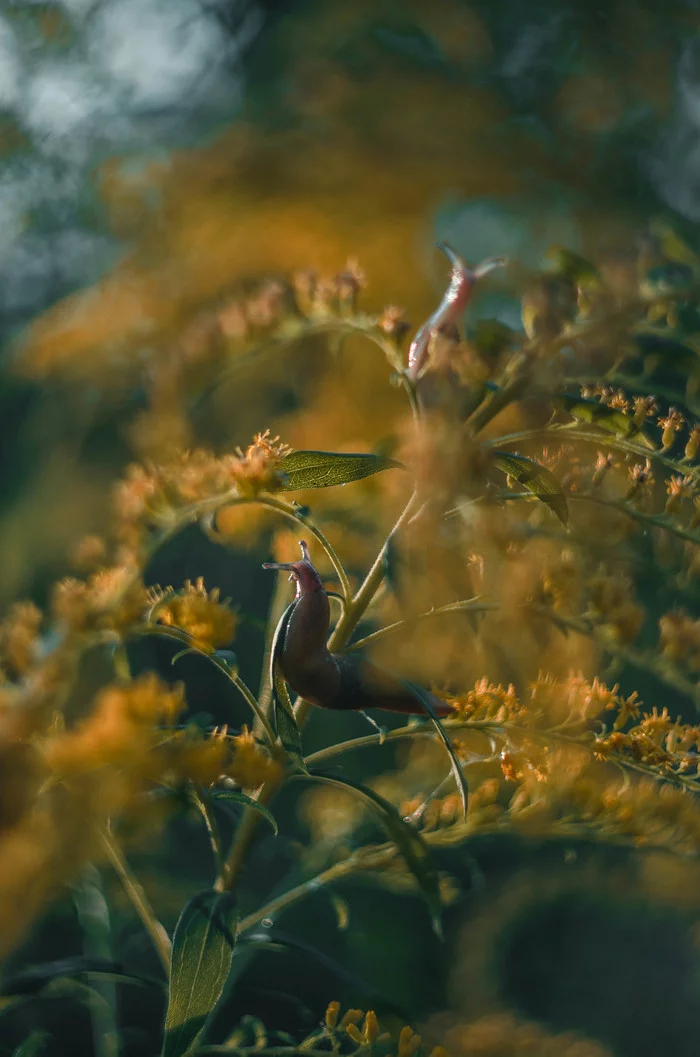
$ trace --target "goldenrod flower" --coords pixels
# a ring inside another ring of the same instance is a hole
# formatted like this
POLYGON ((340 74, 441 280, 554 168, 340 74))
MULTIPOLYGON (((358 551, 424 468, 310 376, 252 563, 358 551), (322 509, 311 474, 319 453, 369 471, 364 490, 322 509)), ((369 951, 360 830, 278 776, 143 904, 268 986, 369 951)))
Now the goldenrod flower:
POLYGON ((331 1001, 327 1008, 325 1016, 325 1022, 326 1026, 330 1031, 334 1030, 337 1024, 340 1007, 340 1003, 337 1001, 331 1001))
POLYGON ((256 789, 269 780, 276 780, 282 775, 282 765, 271 757, 256 741, 252 733, 244 730, 242 734, 232 739, 232 745, 234 752, 233 760, 228 770, 229 776, 240 786, 245 789, 256 789))
POLYGON ((36 659, 38 636, 43 617, 41 612, 32 602, 18 602, 12 606, 7 616, 0 624, 0 658, 14 675, 24 675, 36 659))
POLYGON ((212 651, 220 647, 229 646, 234 636, 237 622, 235 616, 225 603, 219 602, 220 589, 216 588, 209 592, 205 588, 203 578, 199 577, 193 585, 189 580, 185 582, 183 591, 168 598, 165 602, 158 605, 157 616, 158 623, 179 628, 187 633, 198 647, 206 651, 212 651))
POLYGON ((670 407, 667 416, 663 416, 657 419, 658 424, 662 429, 662 451, 666 451, 674 443, 675 433, 680 431, 685 424, 685 418, 681 412, 675 407, 670 407))

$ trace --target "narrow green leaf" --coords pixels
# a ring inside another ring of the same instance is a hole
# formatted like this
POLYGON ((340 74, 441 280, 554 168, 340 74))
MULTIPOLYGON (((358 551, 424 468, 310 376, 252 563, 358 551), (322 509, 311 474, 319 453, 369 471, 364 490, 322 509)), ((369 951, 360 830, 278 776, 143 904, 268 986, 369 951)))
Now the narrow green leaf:
POLYGON ((547 505, 565 526, 568 524, 568 505, 559 481, 550 471, 533 460, 517 454, 501 451, 493 451, 493 461, 500 470, 516 480, 526 489, 547 505))
POLYGON ((181 1057, 192 1052, 196 1042, 202 1037, 207 1020, 220 998, 229 973, 234 949, 237 914, 235 899, 232 894, 206 890, 194 896, 184 908, 176 927, 173 942, 169 999, 165 1024, 165 1035, 162 1057, 181 1057))
POLYGON ((319 451, 294 451, 282 459, 281 468, 287 479, 283 491, 336 486, 360 480, 390 468, 401 468, 402 464, 386 456, 369 453, 339 453, 319 451))
POLYGON ((79 955, 37 964, 19 971, 6 979, 3 986, 4 995, 24 995, 37 994, 52 981, 59 978, 86 975, 119 983, 162 988, 162 982, 153 978, 125 972, 120 964, 109 959, 79 955))
POLYGON ((468 787, 467 782, 453 745, 438 716, 432 701, 431 695, 420 686, 410 681, 402 680, 403 684, 407 689, 425 709, 437 731, 440 738, 450 759, 452 773, 461 798, 463 813, 463 819, 466 820, 468 807, 468 787))
POLYGON ((27 1039, 14 1049, 12 1057, 36 1057, 40 1054, 50 1037, 49 1033, 43 1030, 36 1030, 31 1033, 27 1039))
POLYGON ((390 839, 396 846, 414 877, 427 903, 431 916, 434 932, 442 937, 441 916, 442 906, 437 873, 428 846, 415 829, 402 819, 393 805, 371 789, 346 777, 333 776, 317 771, 312 771, 308 774, 316 780, 348 788, 365 800, 375 812, 390 839))
POLYGON ((389 997, 371 983, 339 962, 336 958, 303 939, 275 929, 273 934, 262 932, 251 934, 241 940, 237 948, 237 955, 247 946, 272 953, 292 953, 299 954, 315 961, 347 986, 354 992, 400 1016, 406 1017, 407 1011, 394 1005, 389 997))
POLYGON ((244 806, 250 807, 260 812, 265 818, 271 826, 276 837, 278 834, 278 825, 272 813, 266 806, 239 790, 215 789, 210 791, 209 795, 213 801, 222 802, 231 802, 240 804, 244 806))
POLYGON ((296 720, 293 707, 280 666, 280 659, 287 627, 296 603, 292 602, 284 612, 276 628, 270 651, 270 683, 272 687, 275 725, 277 733, 283 746, 292 760, 300 770, 306 772, 300 733, 296 720))
POLYGON ((651 450, 655 447, 653 441, 639 428, 635 424, 632 418, 619 409, 611 407, 598 401, 586 399, 580 396, 567 394, 560 394, 555 401, 576 420, 586 422, 596 426, 608 433, 628 439, 635 438, 651 450))

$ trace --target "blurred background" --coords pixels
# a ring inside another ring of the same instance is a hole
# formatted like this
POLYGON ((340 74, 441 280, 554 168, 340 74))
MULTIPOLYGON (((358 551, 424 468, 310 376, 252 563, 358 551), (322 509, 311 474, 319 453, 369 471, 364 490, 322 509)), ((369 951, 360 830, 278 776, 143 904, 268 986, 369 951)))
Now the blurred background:
MULTIPOLYGON (((312 341, 263 362, 237 362, 236 298, 305 268, 335 274, 356 257, 368 281, 362 302, 370 312, 395 302, 417 326, 440 298, 447 275, 433 243, 445 238, 469 260, 507 253, 526 274, 554 242, 591 257, 631 245, 652 215, 667 215, 694 245, 700 211, 700 3, 693 0, 305 0, 4 0, 0 8, 0 597, 4 606, 22 595, 44 604, 54 580, 70 571, 70 550, 81 536, 108 528, 107 496, 126 465, 184 443, 228 450, 268 427, 296 447, 365 450, 400 444, 403 403, 387 386, 388 368, 360 342, 347 342, 341 361, 312 341), (206 349, 214 343, 226 378, 214 386, 206 349)), ((339 930, 337 907, 320 895, 296 908, 279 927, 286 936, 306 937, 333 967, 296 949, 254 956, 225 1016, 255 1015, 292 1033, 310 1030, 331 998, 408 1018, 457 1055, 541 1054, 636 1057, 695 1054, 700 1006, 698 870, 664 856, 483 837, 440 858, 461 883, 440 945, 417 898, 354 882, 339 894, 352 907, 351 927, 339 930)), ((243 676, 255 687, 262 656, 262 632, 275 585, 258 567, 273 545, 269 523, 249 516, 228 527, 233 545, 223 553, 194 529, 176 540, 149 572, 150 582, 175 583, 202 575, 243 613, 236 645, 243 676)), ((298 841, 322 848, 343 835, 347 811, 314 810, 290 800, 279 808, 283 840, 262 837, 244 883, 258 900, 298 867, 298 841)), ((357 579, 395 509, 396 495, 382 477, 323 500, 330 533, 357 579)), ((157 864, 144 853, 141 872, 170 926, 184 900, 208 877, 206 836, 192 819, 182 818, 157 864)), ((83 943, 74 904, 64 900, 38 926, 7 971, 71 954, 83 943)), ((163 1002, 149 990, 121 995, 125 1055, 154 1053, 163 1002)), ((130 966, 155 972, 152 954, 114 888, 113 953, 130 966)), ((40 1016, 55 1034, 50 1054, 91 1054, 91 1026, 48 1001, 40 1016)), ((492 284, 471 312, 520 328, 519 299, 506 281, 492 284)), ((197 687, 201 713, 218 721, 220 685, 190 657, 177 674, 197 687)), ((354 715, 329 732, 314 716, 308 746, 366 730, 354 715)), ((133 664, 169 669, 170 653, 150 647, 133 664)), ((369 753, 350 767, 358 779, 388 766, 369 753)), ((9 1055, 27 1026, 20 1018, 0 1044, 9 1055)))

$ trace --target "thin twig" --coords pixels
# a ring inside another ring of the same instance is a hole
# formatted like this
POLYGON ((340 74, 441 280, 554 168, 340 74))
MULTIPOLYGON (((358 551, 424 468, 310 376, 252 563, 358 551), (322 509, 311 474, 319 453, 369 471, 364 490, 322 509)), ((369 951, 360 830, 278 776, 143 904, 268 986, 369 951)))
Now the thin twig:
POLYGON ((100 836, 102 846, 110 863, 117 874, 134 909, 149 935, 168 979, 170 972, 171 944, 169 936, 153 910, 142 886, 132 872, 121 848, 108 827, 105 827, 100 836))

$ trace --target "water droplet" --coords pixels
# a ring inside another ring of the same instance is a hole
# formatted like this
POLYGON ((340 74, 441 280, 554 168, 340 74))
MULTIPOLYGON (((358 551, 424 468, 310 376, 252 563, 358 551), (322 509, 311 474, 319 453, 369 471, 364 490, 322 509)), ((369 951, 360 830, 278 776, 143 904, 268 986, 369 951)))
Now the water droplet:
POLYGON ((272 927, 273 923, 272 919, 268 918, 266 918, 261 921, 261 925, 265 928, 269 928, 272 927))

